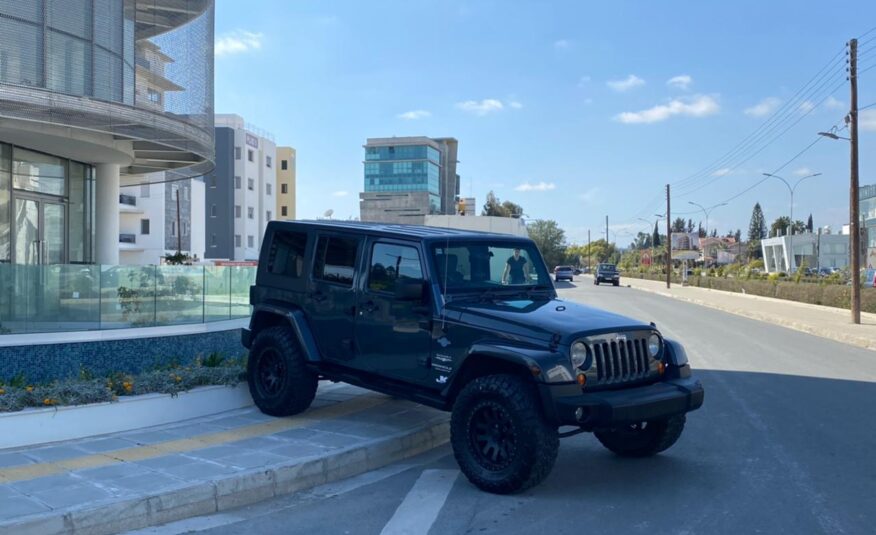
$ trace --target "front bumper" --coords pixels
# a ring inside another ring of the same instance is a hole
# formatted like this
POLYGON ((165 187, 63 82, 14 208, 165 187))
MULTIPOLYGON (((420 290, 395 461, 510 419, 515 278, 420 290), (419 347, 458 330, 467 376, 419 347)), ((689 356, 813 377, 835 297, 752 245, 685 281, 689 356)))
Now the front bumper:
POLYGON ((581 387, 575 384, 557 385, 540 384, 544 408, 548 419, 559 425, 570 425, 579 426, 589 429, 611 427, 615 425, 653 420, 686 413, 701 408, 704 398, 704 390, 699 381, 689 377, 664 381, 648 385, 623 389, 582 393, 581 387), (581 408, 582 418, 576 417, 576 411, 581 408))

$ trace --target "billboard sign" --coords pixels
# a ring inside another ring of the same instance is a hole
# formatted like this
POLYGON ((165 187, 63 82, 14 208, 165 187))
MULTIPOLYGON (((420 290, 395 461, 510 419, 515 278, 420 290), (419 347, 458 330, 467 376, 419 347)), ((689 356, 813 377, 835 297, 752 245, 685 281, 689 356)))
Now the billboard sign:
POLYGON ((670 239, 672 252, 672 258, 675 260, 697 260, 700 258, 699 245, 699 236, 697 232, 673 232, 670 239))

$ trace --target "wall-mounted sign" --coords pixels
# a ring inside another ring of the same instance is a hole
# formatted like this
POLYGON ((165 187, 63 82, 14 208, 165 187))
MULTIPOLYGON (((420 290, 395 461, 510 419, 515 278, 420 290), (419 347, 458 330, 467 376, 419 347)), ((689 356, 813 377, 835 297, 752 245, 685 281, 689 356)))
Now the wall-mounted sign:
POLYGON ((249 133, 246 133, 246 144, 255 148, 258 148, 258 137, 249 133))

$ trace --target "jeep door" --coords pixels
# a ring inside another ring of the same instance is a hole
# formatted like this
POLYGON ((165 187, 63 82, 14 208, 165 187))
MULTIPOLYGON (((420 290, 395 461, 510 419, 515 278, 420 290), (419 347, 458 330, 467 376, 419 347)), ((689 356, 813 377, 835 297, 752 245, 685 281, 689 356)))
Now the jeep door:
POLYGON ((305 297, 304 308, 315 339, 323 358, 333 361, 351 361, 354 355, 353 344, 355 313, 357 294, 355 284, 356 278, 356 268, 364 239, 358 236, 329 233, 319 233, 315 249, 308 291, 305 297))
POLYGON ((360 292, 355 333, 357 351, 353 367, 406 381, 423 383, 426 379, 431 337, 430 327, 432 311, 425 291, 420 292, 420 298, 412 297, 410 293, 418 284, 424 290, 424 271, 420 252, 416 243, 387 239, 370 239, 368 245, 366 269, 367 273, 360 292), (399 293, 402 286, 406 286, 409 293, 405 296, 399 293))

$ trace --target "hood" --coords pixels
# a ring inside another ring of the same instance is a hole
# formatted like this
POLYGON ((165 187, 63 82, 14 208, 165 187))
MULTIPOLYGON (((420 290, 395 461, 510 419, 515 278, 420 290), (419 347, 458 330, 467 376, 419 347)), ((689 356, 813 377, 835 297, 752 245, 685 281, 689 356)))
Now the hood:
POLYGON ((651 325, 620 315, 577 303, 558 299, 498 299, 487 301, 470 300, 449 302, 447 310, 459 314, 461 322, 488 330, 499 331, 515 335, 546 340, 550 340, 553 335, 559 335, 561 344, 569 344, 575 339, 581 336, 608 332, 647 329, 653 329, 651 325))

